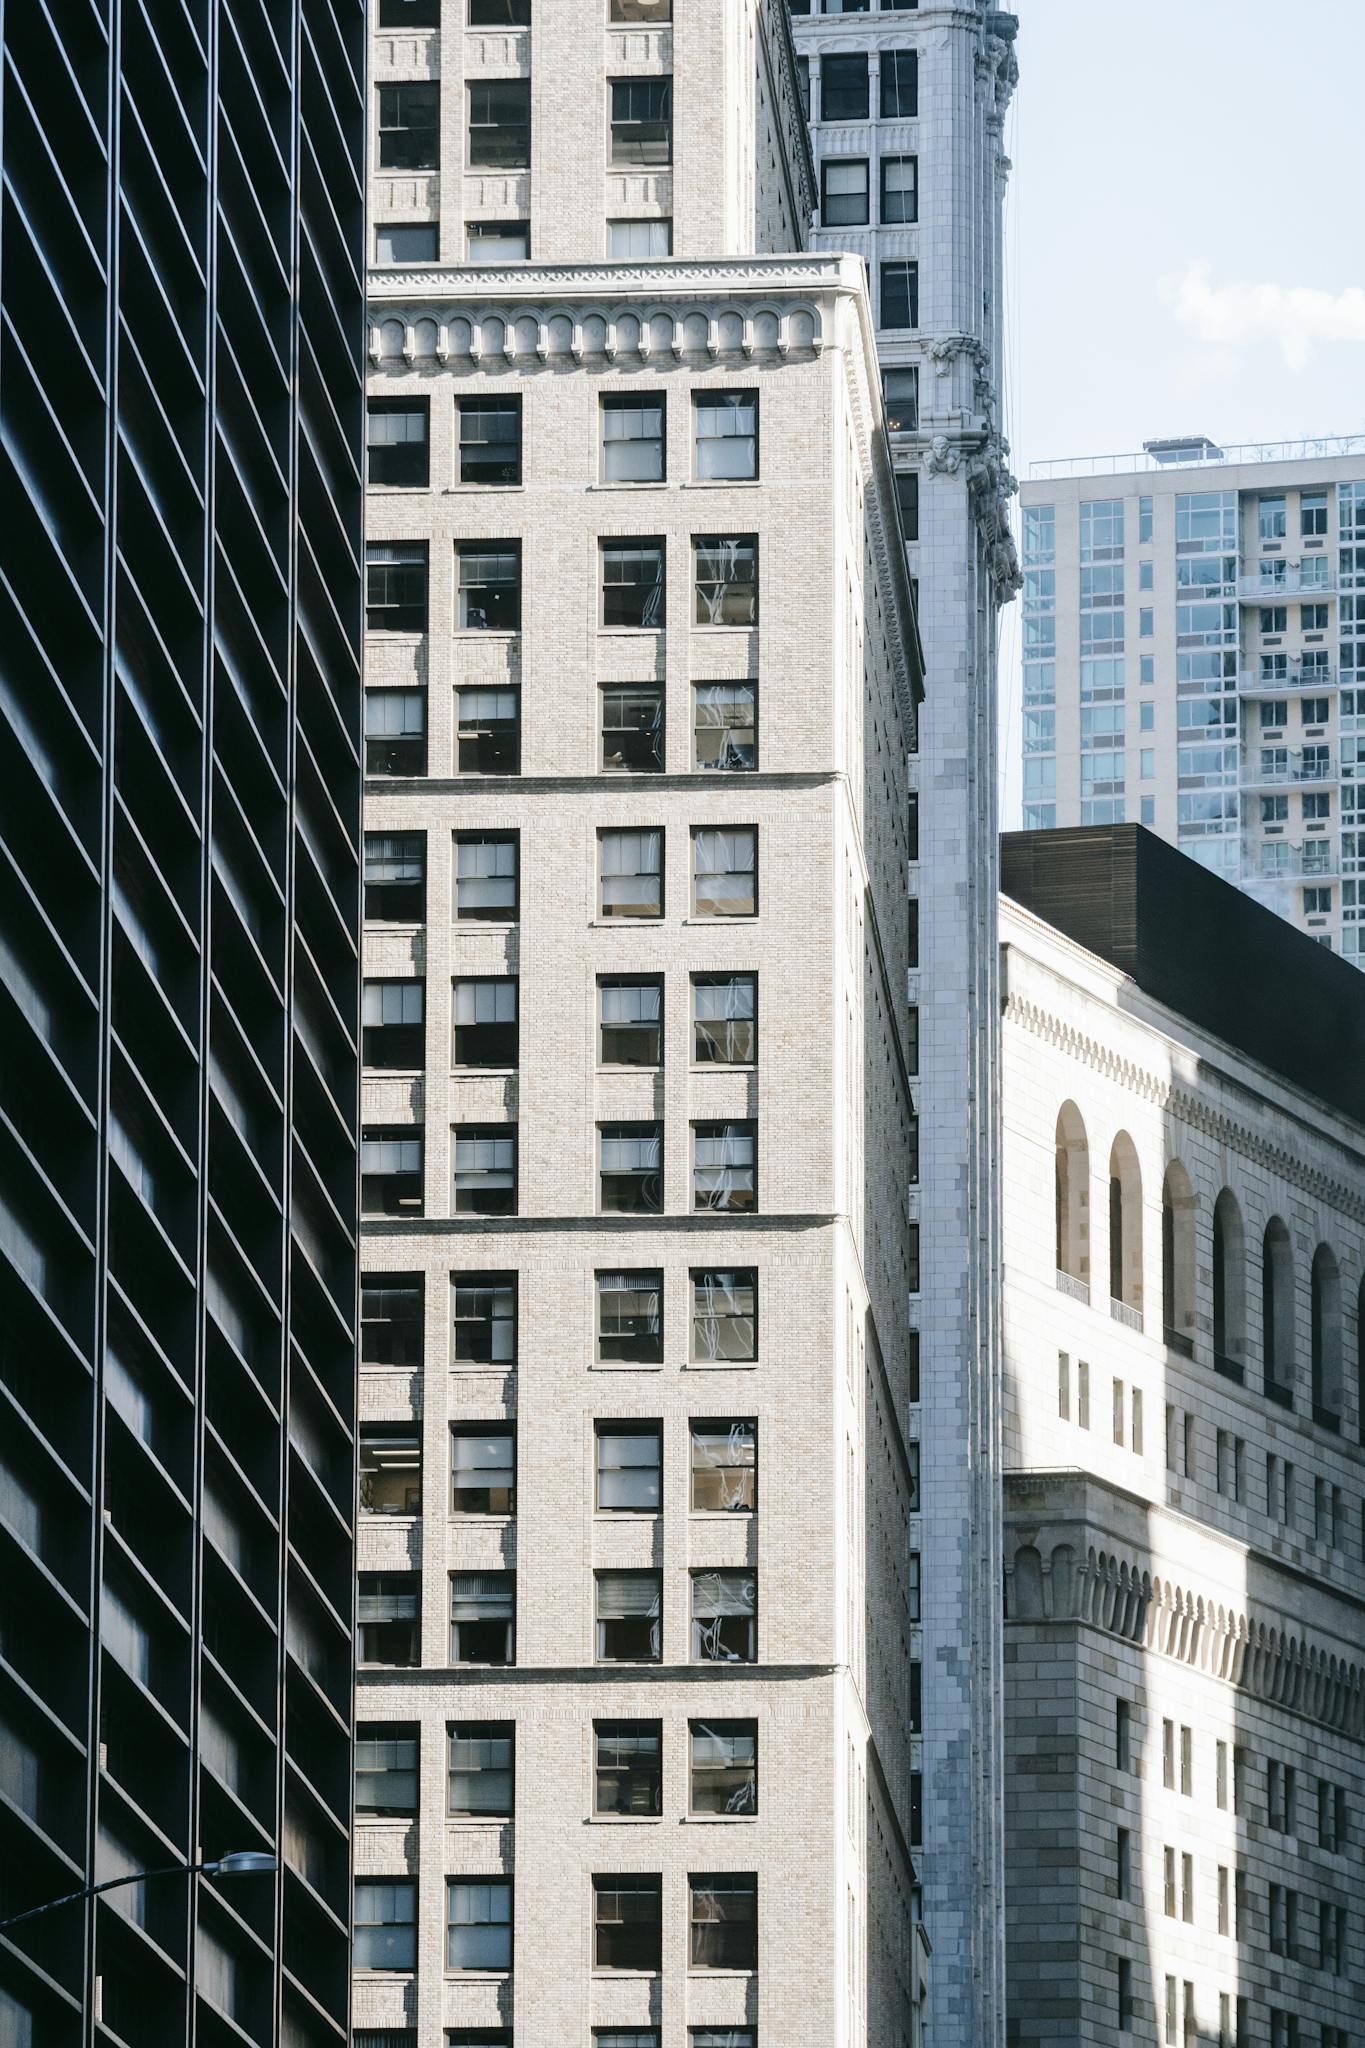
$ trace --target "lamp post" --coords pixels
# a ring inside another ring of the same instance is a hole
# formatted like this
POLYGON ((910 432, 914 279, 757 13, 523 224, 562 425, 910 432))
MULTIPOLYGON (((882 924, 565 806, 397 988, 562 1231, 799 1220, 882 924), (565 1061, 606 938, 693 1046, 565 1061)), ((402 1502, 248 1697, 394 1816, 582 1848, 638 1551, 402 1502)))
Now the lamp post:
POLYGON ((273 1872, 278 1868, 278 1859, 271 1853, 255 1851, 229 1852, 219 1859, 196 1864, 177 1864, 135 1873, 88 1886, 0 1920, 0 1930, 5 1930, 62 1906, 99 1895, 117 1888, 142 1883, 154 1878, 176 1875, 200 1875, 225 1877, 273 1872))

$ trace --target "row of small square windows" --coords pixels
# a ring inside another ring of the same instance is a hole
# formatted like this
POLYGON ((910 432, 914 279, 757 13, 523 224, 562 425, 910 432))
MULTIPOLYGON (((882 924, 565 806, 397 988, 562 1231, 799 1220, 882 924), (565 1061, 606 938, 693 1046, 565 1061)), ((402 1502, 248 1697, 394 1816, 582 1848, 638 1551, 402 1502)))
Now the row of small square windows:
MULTIPOLYGON (((452 980, 452 1057, 455 1068, 512 1071, 519 1065, 519 982, 515 976, 472 976, 452 980)), ((692 1059, 696 1066, 753 1066, 757 1055, 757 975, 711 973, 691 977, 692 1059)), ((597 1063, 606 1069, 663 1066, 663 982, 660 976, 612 976, 598 980, 597 1063)), ((426 1064, 425 982, 417 977, 365 978, 362 1002, 362 1064, 367 1071, 420 1071, 426 1064)))
MULTIPOLYGON (((633 628, 656 632, 664 628, 666 612, 666 541, 657 535, 599 540, 600 622, 604 628, 633 628)), ((757 535, 695 535, 692 541, 695 624, 704 627, 752 627, 758 623, 758 539, 757 535)), ((515 633, 521 631, 522 549, 518 539, 455 543, 458 566, 458 630, 515 633)), ((428 544, 424 542, 366 543, 368 631, 428 632, 428 544)))
MULTIPOLYGON (((758 1354, 758 1274, 755 1268, 689 1268, 689 1357, 708 1364, 756 1361, 758 1354)), ((518 1342, 518 1282, 516 1272, 456 1272, 451 1274, 451 1363, 457 1368, 515 1368, 518 1342)), ((596 1274, 596 1357, 610 1363, 661 1363, 664 1355, 664 1275, 662 1269, 604 1270, 596 1274)), ((365 1272, 361 1280, 361 1365, 368 1367, 422 1367, 424 1354, 425 1281, 421 1273, 365 1272)))
MULTIPOLYGON (((595 1469, 594 1513, 606 1516, 625 1514, 659 1516, 663 1505, 663 1422, 658 1419, 614 1418, 594 1423, 595 1469)), ((757 1423, 752 1417, 690 1421, 689 1503, 692 1514, 754 1514, 757 1510, 757 1423)), ((459 1517, 512 1519, 517 1513, 517 1423, 453 1423, 450 1432, 450 1514, 459 1517)), ((360 1506, 367 1514, 412 1517, 423 1515, 421 1423, 362 1424, 360 1432, 360 1506)))
MULTIPOLYGON (((701 1213, 751 1214, 757 1209, 757 1125, 753 1119, 708 1119, 692 1122, 692 1210, 701 1213)), ((598 1126, 599 1214, 662 1214, 664 1207, 664 1128, 661 1121, 606 1122, 598 1126)), ((503 1123, 453 1126, 452 1212, 458 1215, 515 1215, 518 1207, 518 1125, 503 1123)), ((360 1152, 362 1217, 421 1217, 425 1212, 423 1125, 363 1125, 360 1152)))
MULTIPOLYGON (((591 1877, 592 1968, 596 1972, 659 1973, 663 1964, 663 1880, 659 1874, 614 1874, 591 1877)), ((756 1874, 727 1871, 716 1875, 689 1874, 689 1970, 755 1973, 758 1966, 758 1880, 756 1874)), ((513 1877, 484 1875, 447 1879, 446 1970, 457 1973, 510 1974, 513 1968, 513 1877)), ((417 1968, 417 1883, 413 1877, 378 1877, 356 1879, 353 1965, 360 1971, 411 1971, 417 1968)), ((757 2030, 746 2026, 689 2029, 690 2048, 754 2048, 757 2030)), ((658 2048, 656 2028, 594 2028, 593 2048, 658 2048)), ((467 2048, 510 2048, 510 2031, 459 2030, 444 2037, 467 2048)), ((357 2042, 386 2039, 383 2033, 356 2036, 357 2042)))

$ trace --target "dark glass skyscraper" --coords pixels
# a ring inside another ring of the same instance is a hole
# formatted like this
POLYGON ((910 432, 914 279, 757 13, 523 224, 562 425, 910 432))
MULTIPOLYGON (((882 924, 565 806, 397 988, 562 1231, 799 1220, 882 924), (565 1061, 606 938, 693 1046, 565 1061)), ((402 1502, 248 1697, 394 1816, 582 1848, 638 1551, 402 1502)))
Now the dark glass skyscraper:
POLYGON ((363 8, 356 0, 10 0, 3 9, 3 192, 0 196, 0 1537, 0 1918, 104 1878, 251 1849, 278 1854, 280 1872, 222 1882, 167 1876, 0 1931, 0 2041, 15 2048, 337 2043, 347 2040, 355 1291, 363 8))

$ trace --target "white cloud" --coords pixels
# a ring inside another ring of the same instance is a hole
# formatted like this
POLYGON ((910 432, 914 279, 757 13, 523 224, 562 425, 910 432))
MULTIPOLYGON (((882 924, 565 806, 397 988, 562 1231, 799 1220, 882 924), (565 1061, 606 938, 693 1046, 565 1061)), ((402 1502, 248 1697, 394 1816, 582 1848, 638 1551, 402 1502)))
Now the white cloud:
POLYGON ((1253 342, 1270 341, 1278 344, 1288 367, 1299 371, 1307 365, 1315 343, 1339 341, 1365 343, 1365 290, 1354 286, 1335 294, 1318 288, 1245 283, 1213 284, 1206 262, 1191 262, 1181 276, 1164 280, 1160 290, 1177 320, 1204 343, 1234 350, 1253 342))

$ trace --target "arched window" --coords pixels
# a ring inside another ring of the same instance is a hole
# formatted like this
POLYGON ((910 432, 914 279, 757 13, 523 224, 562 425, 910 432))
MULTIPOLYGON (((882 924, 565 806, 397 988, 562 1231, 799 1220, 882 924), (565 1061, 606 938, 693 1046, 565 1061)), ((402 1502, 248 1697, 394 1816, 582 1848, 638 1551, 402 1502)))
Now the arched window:
POLYGON ((1219 1372, 1240 1382, 1244 1376, 1246 1352, 1246 1309, 1245 1238, 1240 1210, 1231 1189, 1223 1188, 1215 1203, 1213 1219, 1213 1263, 1212 1274, 1214 1366, 1219 1372))
POLYGON ((1083 1120, 1074 1102, 1066 1102, 1058 1115, 1055 1139, 1055 1251, 1058 1282, 1065 1290, 1088 1300, 1090 1272, 1089 1237, 1089 1149, 1083 1120))
POLYGON ((1128 1134, 1120 1131, 1112 1144, 1109 1167, 1109 1265, 1111 1306, 1116 1312, 1131 1311, 1118 1319, 1141 1325, 1143 1298, 1142 1271, 1142 1196, 1141 1177, 1136 1151, 1128 1134))
POLYGON ((1163 1327, 1166 1344, 1189 1357, 1194 1356, 1195 1304, 1195 1201, 1188 1176, 1180 1161, 1171 1161, 1164 1177, 1162 1203, 1162 1249, 1163 1327))
POLYGON ((1264 1234, 1262 1262, 1262 1329, 1264 1390, 1268 1397, 1287 1408, 1293 1405, 1295 1361, 1294 1352, 1294 1278, 1290 1237, 1284 1222, 1278 1216, 1271 1219, 1264 1234))
POLYGON ((1313 1415, 1315 1422, 1334 1431, 1340 1430, 1343 1404, 1342 1317, 1340 1275, 1336 1259, 1327 1244, 1319 1244, 1314 1255, 1311 1272, 1311 1350, 1313 1415))

